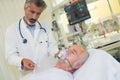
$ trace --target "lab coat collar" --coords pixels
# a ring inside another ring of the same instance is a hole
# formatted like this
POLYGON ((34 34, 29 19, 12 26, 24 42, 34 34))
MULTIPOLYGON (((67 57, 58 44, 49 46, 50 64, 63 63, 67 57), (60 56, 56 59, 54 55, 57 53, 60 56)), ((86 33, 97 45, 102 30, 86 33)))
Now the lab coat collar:
POLYGON ((24 20, 23 17, 20 24, 22 34, 24 38, 25 38, 31 42, 35 42, 35 41, 40 29, 40 27, 38 23, 35 23, 35 27, 36 25, 34 33, 34 39, 27 27, 27 25, 24 20))

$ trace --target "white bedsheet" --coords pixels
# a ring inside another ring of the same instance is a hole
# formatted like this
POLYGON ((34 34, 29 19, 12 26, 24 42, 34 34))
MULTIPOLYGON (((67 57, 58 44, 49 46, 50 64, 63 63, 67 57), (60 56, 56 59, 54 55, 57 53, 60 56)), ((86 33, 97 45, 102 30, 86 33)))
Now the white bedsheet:
POLYGON ((88 50, 90 54, 90 56, 85 64, 78 70, 73 74, 74 76, 74 80, 120 80, 120 63, 115 60, 112 56, 105 52, 101 50, 89 49, 91 50, 88 50))

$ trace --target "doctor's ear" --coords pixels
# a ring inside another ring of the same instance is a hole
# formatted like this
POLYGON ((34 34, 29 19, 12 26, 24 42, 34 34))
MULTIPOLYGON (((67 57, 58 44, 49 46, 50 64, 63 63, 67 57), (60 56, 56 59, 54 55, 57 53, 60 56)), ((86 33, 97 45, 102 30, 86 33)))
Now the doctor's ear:
POLYGON ((28 6, 24 6, 24 11, 28 11, 26 10, 30 7, 28 6))
POLYGON ((24 6, 24 12, 26 10, 26 6, 24 6))

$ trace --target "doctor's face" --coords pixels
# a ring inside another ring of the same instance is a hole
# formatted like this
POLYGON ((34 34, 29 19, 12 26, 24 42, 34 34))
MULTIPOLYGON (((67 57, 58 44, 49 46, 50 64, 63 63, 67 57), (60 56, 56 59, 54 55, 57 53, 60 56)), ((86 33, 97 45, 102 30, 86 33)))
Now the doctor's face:
POLYGON ((38 7, 33 3, 32 2, 29 6, 25 6, 24 8, 25 14, 25 18, 24 19, 26 23, 30 26, 34 25, 35 23, 38 19, 43 10, 43 8, 42 7, 38 7))

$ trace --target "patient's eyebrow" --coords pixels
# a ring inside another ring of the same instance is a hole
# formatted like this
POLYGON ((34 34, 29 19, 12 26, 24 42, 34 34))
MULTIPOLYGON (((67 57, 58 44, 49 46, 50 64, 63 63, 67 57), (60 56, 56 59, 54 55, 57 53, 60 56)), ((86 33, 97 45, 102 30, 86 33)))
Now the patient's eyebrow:
POLYGON ((71 54, 77 55, 77 51, 74 49, 70 51, 73 53, 71 54))
POLYGON ((77 52, 74 48, 73 50, 77 55, 77 52))

